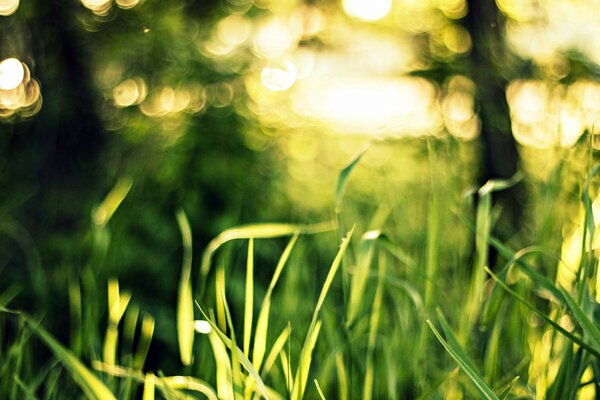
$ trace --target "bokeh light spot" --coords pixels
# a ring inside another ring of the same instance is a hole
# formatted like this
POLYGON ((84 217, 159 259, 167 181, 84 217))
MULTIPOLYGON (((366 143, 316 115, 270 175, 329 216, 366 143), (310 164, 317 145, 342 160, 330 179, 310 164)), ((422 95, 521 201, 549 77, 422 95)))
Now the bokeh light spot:
POLYGON ((25 70, 22 63, 18 59, 12 58, 8 58, 0 63, 0 89, 5 90, 10 90, 14 89, 22 83, 25 76, 25 70))
POLYGON ((284 91, 288 89, 293 85, 297 78, 297 70, 293 63, 288 60, 282 62, 271 66, 267 66, 262 69, 261 76, 261 81, 266 88, 273 91, 284 91))
POLYGON ((17 11, 19 4, 19 0, 0 0, 0 16, 7 16, 11 15, 17 11))
POLYGON ((392 5, 392 0, 343 0, 343 8, 346 14, 350 17, 366 21, 376 21, 383 18, 391 11, 392 5))

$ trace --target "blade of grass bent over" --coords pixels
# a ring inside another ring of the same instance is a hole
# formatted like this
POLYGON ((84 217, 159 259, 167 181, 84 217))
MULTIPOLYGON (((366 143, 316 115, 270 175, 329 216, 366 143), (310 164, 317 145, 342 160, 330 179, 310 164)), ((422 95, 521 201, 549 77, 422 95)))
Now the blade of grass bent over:
POLYGON ((206 283, 206 278, 210 270, 212 258, 216 251, 224 244, 232 240, 253 238, 256 239, 273 238, 286 236, 290 236, 298 232, 306 234, 312 234, 329 231, 333 230, 333 225, 329 222, 308 225, 280 223, 269 223, 245 225, 236 227, 226 230, 210 241, 203 253, 200 269, 199 285, 197 290, 199 299, 203 296, 206 283))

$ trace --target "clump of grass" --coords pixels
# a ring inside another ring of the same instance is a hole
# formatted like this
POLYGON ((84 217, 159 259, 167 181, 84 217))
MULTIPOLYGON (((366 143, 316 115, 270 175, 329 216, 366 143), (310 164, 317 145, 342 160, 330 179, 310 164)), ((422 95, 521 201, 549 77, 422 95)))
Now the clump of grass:
POLYGON ((362 152, 341 171, 336 190, 335 224, 259 224, 236 227, 223 232, 210 242, 195 265, 191 225, 183 211, 176 212, 183 248, 175 321, 178 347, 172 356, 181 366, 169 375, 147 362, 159 324, 135 302, 135 296, 112 278, 106 282, 106 303, 100 302, 96 277, 107 246, 109 223, 132 185, 129 180, 120 181, 93 214, 94 249, 81 277, 69 276, 71 328, 68 346, 44 328, 44 317, 34 318, 9 307, 20 288, 11 285, 0 296, 0 399, 53 399, 81 396, 93 399, 213 399, 394 398, 505 398, 594 399, 600 391, 600 327, 598 323, 598 256, 593 239, 596 234, 593 194, 600 165, 591 169, 581 188, 582 230, 579 264, 568 288, 552 272, 565 260, 545 243, 526 242, 527 247, 514 251, 515 241, 499 239, 494 231, 503 214, 494 197, 497 193, 519 183, 519 176, 507 181, 491 181, 470 195, 477 198, 477 206, 445 210, 447 188, 435 145, 429 147, 432 185, 425 232, 414 248, 396 239, 390 225, 383 223, 392 213, 389 204, 380 204, 368 228, 345 228, 344 193, 351 188, 351 178, 366 153, 362 152), (458 228, 444 226, 449 217, 471 232, 468 257, 447 258, 452 251, 444 248, 446 236, 458 228), (339 248, 327 256, 310 257, 319 249, 313 242, 330 242, 337 227, 339 248), (34 366, 34 351, 41 341, 53 358, 44 366, 34 366), (266 243, 279 250, 277 254, 263 255, 266 243), (498 253, 495 266, 489 248, 498 253), (244 261, 236 262, 238 253, 244 261))

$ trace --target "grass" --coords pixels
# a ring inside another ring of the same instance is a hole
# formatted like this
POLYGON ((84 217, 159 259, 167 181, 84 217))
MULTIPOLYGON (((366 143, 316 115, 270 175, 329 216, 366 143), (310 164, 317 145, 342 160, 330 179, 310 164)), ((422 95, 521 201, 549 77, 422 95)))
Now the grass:
MULTIPOLYGON (((177 298, 173 310, 178 349, 170 355, 180 365, 176 370, 147 365, 154 351, 155 335, 165 321, 151 315, 136 303, 135 293, 121 288, 117 279, 100 280, 97 264, 107 252, 108 227, 132 185, 124 178, 92 214, 93 248, 80 276, 69 276, 67 288, 71 326, 51 333, 45 327, 48 318, 11 309, 11 303, 21 295, 18 287, 9 285, 0 296, 0 399, 57 399, 70 398, 109 399, 299 399, 458 398, 508 399, 591 399, 600 394, 600 330, 597 300, 600 290, 594 212, 599 165, 580 175, 578 190, 580 198, 578 255, 556 246, 551 230, 562 226, 554 213, 544 209, 531 219, 534 234, 502 238, 503 209, 495 196, 517 185, 533 185, 524 174, 507 181, 491 181, 465 198, 455 195, 465 188, 450 178, 443 149, 431 142, 428 148, 430 163, 427 216, 422 222, 425 232, 409 244, 400 239, 393 226, 402 215, 386 201, 373 205, 372 220, 349 226, 344 225, 359 213, 344 195, 352 192, 352 176, 371 149, 364 150, 340 172, 335 199, 335 223, 301 224, 276 223, 241 226, 224 231, 207 245, 201 256, 195 255, 191 224, 183 210, 175 214, 182 240, 182 261, 177 298), (570 281, 560 277, 560 267, 575 271, 570 281), (462 249, 452 235, 470 238, 462 249), (566 260, 579 259, 579 265, 566 265, 566 260)), ((542 191, 543 206, 552 210, 561 199, 555 185, 569 169, 569 158, 565 158, 542 191)), ((30 256, 33 268, 39 268, 36 254, 30 256)))

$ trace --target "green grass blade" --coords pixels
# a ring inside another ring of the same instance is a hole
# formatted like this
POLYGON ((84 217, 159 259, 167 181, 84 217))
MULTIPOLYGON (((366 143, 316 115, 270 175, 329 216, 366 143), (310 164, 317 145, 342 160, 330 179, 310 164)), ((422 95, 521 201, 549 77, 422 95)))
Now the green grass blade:
POLYGON ((240 363, 253 378, 255 381, 261 394, 268 399, 268 393, 265 385, 262 379, 251 362, 237 346, 233 346, 232 342, 207 315, 200 307, 198 303, 196 304, 204 318, 210 324, 213 331, 217 334, 220 339, 232 352, 236 351, 240 363))
POLYGON ((255 329, 254 347, 252 357, 252 361, 258 371, 260 370, 265 352, 266 352, 266 345, 268 337, 268 328, 272 293, 285 266, 291 254, 293 248, 300 234, 296 233, 289 242, 282 254, 277 264, 275 271, 263 300, 257 321, 256 331, 255 329))
POLYGON ((142 400, 154 400, 155 398, 155 375, 152 373, 148 373, 145 377, 144 382, 144 386, 143 391, 142 400))
POLYGON ((134 182, 130 178, 122 177, 117 182, 99 206, 92 212, 92 220, 97 225, 103 226, 107 224, 129 192, 134 182))
POLYGON ((560 288, 562 294, 568 307, 575 319, 583 329, 584 333, 590 340, 592 345, 598 354, 600 351, 600 330, 596 324, 590 319, 569 294, 564 288, 560 288))
POLYGON ((61 344, 49 333, 43 328, 36 323, 26 318, 25 320, 35 332, 50 349, 70 373, 73 378, 89 399, 100 400, 112 400, 117 398, 113 394, 96 375, 95 375, 67 349, 61 344))
POLYGON ((238 353, 234 350, 238 349, 234 328, 228 304, 225 296, 225 292, 221 290, 221 294, 225 308, 226 318, 230 333, 231 347, 231 366, 233 389, 234 399, 239 400, 243 399, 243 390, 242 385, 243 379, 241 371, 238 353))
POLYGON ((326 400, 326 399, 320 386, 317 380, 318 379, 314 379, 314 383, 318 393, 321 400, 326 400))
POLYGON ((597 357, 600 357, 600 353, 593 347, 588 344, 578 337, 566 330, 535 307, 513 290, 486 267, 486 271, 496 282, 499 285, 514 298, 523 304, 550 325, 557 331, 573 342, 592 353, 597 357))
POLYGON ((178 341, 181 361, 185 365, 190 365, 192 361, 194 334, 194 317, 193 302, 191 280, 192 252, 192 236, 190 224, 183 210, 179 210, 176 215, 182 238, 183 248, 183 262, 181 276, 179 286, 177 314, 177 325, 178 341))
POLYGON ((309 332, 302 350, 300 354, 299 363, 293 383, 292 395, 292 399, 300 400, 304 398, 304 393, 308 379, 312 358, 312 354, 320 332, 321 325, 321 321, 317 321, 314 326, 309 332))
POLYGON ((243 346, 244 354, 249 358, 250 350, 250 341, 252 332, 254 297, 254 239, 250 237, 248 244, 247 264, 246 273, 245 304, 244 302, 245 309, 244 312, 244 327, 243 346))
POLYGON ((335 212, 340 213, 344 194, 349 181, 349 178, 352 172, 368 149, 368 147, 362 151, 348 164, 342 169, 338 177, 335 194, 335 212))
POLYGON ((265 360, 262 370, 262 375, 268 375, 272 366, 274 365, 279 354, 283 349, 286 344, 291 333, 291 328, 288 324, 282 331, 275 341, 270 351, 265 360))
POLYGON ((306 384, 312 356, 312 352, 318 336, 318 331, 317 326, 321 327, 318 321, 318 315, 327 295, 334 278, 341 263, 354 231, 355 227, 353 227, 342 241, 340 248, 331 266, 322 288, 315 308, 313 314, 306 338, 300 353, 299 362, 296 372, 292 397, 293 400, 302 400, 306 384))
POLYGON ((382 306, 384 287, 383 282, 383 278, 386 269, 385 258, 380 256, 379 265, 379 277, 370 318, 366 362, 366 370, 363 388, 363 400, 371 400, 373 397, 373 384, 376 373, 374 355, 378 332, 379 330, 379 323, 382 306))
POLYGON ((360 306, 363 302, 363 297, 369 274, 369 272, 375 250, 375 246, 379 237, 381 236, 381 230, 372 230, 363 234, 360 241, 358 259, 354 275, 351 282, 350 289, 350 298, 348 306, 347 319, 347 325, 351 325, 359 310, 360 306))
POLYGON ((521 377, 517 376, 502 390, 502 391, 499 395, 499 400, 507 400, 509 397, 510 393, 512 389, 519 379, 521 377))
POLYGON ((322 223, 307 225, 279 223, 270 223, 246 225, 232 228, 223 232, 209 242, 202 256, 202 260, 200 270, 201 278, 205 278, 210 271, 211 261, 214 254, 223 244, 233 240, 255 238, 253 239, 273 238, 293 235, 298 232, 305 234, 312 234, 334 230, 334 226, 329 222, 322 223))
POLYGON ((212 348, 212 351, 216 366, 216 384, 217 392, 220 398, 227 399, 233 398, 233 392, 231 382, 231 362, 224 343, 215 332, 216 331, 211 330, 208 335, 209 340, 212 348))
POLYGON ((485 382, 479 373, 474 369, 471 361, 465 357, 464 352, 460 346, 457 346, 457 342, 453 339, 453 345, 446 342, 431 322, 427 319, 427 323, 438 340, 463 371, 473 383, 483 397, 488 400, 498 400, 498 398, 491 389, 485 382))
POLYGON ((140 336, 135 354, 134 356, 133 363, 134 368, 142 369, 146 359, 149 349, 154 332, 155 326, 155 321, 153 317, 149 315, 145 315, 142 320, 140 332, 140 336))
POLYGON ((171 376, 161 378, 161 381, 165 382, 171 387, 175 389, 186 390, 197 392, 203 394, 207 399, 212 400, 219 400, 213 388, 205 382, 197 378, 192 377, 188 376, 171 376))

